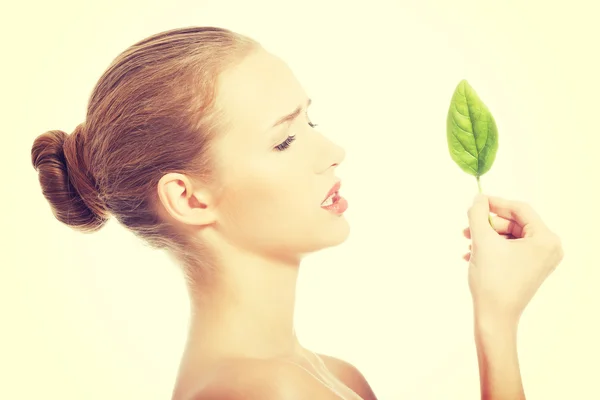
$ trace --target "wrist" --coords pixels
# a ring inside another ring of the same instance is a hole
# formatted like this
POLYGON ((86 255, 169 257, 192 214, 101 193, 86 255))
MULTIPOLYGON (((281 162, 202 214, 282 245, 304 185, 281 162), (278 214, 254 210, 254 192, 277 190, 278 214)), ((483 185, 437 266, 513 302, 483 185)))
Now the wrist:
POLYGON ((520 318, 519 314, 502 311, 493 311, 488 308, 485 308, 478 304, 474 304, 474 309, 473 307, 475 328, 483 332, 502 332, 507 333, 516 332, 520 318))
POLYGON ((509 338, 515 337, 518 329, 519 319, 506 316, 499 317, 483 313, 475 312, 474 317, 474 326, 475 330, 478 334, 486 336, 486 337, 509 338))
POLYGON ((474 302, 473 307, 474 317, 476 325, 483 329, 488 329, 512 330, 516 330, 520 321, 521 313, 519 312, 513 312, 506 309, 507 308, 492 307, 481 302, 474 302))

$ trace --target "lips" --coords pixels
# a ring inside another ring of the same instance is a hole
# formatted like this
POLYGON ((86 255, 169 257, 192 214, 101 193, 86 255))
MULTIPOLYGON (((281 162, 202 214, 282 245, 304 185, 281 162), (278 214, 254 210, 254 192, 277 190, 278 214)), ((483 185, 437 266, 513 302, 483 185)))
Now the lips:
POLYGON ((322 201, 321 204, 328 198, 333 194, 339 191, 339 190, 341 186, 341 181, 338 181, 329 191, 325 197, 322 201))

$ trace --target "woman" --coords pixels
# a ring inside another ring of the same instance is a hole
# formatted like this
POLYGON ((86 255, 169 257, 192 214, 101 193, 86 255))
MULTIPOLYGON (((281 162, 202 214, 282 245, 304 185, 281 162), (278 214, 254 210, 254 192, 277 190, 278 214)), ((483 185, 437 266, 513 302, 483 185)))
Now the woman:
MULTIPOLYGON (((344 160, 345 151, 317 131, 307 112, 310 100, 286 64, 251 39, 221 28, 199 27, 162 32, 137 43, 121 54, 101 77, 90 98, 86 119, 70 136, 61 131, 49 131, 36 138, 32 150, 32 163, 38 172, 42 190, 58 220, 86 233, 100 229, 110 215, 156 249, 165 249, 181 265, 189 290, 192 314, 188 337, 172 399, 375 399, 375 395, 361 373, 348 362, 309 351, 298 342, 293 325, 296 280, 300 263, 305 254, 342 243, 350 231, 343 213, 346 203, 339 195, 335 167, 344 160), (324 207, 332 193, 334 206, 324 207)), ((469 281, 473 299, 482 399, 515 399, 524 398, 516 351, 516 333, 520 314, 541 283, 563 258, 560 241, 531 208, 521 203, 479 195, 469 210, 469 226, 463 234, 472 241, 471 253, 464 255, 469 264, 469 281), (486 218, 494 211, 493 229, 486 218)))

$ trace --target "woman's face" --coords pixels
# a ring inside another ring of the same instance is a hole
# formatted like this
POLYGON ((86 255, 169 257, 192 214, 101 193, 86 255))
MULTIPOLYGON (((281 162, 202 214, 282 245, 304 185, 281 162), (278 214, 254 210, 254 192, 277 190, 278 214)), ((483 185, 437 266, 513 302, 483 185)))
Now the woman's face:
POLYGON ((219 232, 236 246, 253 251, 266 251, 272 254, 293 255, 307 253, 342 243, 349 235, 349 226, 344 216, 321 208, 321 204, 334 184, 340 180, 335 174, 335 166, 344 160, 345 150, 332 142, 312 126, 308 110, 309 98, 291 71, 283 61, 261 48, 244 59, 241 64, 221 74, 218 81, 216 105, 224 111, 230 127, 219 137, 215 148, 219 174, 223 187, 217 207, 219 232), (276 123, 297 110, 295 117, 276 123), (291 135, 296 139, 284 148, 291 135))

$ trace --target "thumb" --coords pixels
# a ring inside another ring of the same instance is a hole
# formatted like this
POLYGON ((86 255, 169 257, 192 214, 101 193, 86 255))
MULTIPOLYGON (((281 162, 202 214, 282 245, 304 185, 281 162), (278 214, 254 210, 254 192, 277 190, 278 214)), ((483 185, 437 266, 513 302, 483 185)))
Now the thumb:
POLYGON ((489 235, 495 232, 489 223, 488 219, 490 210, 488 197, 482 194, 478 194, 474 197, 472 206, 468 209, 468 216, 470 229, 473 237, 481 237, 485 235, 489 235))

